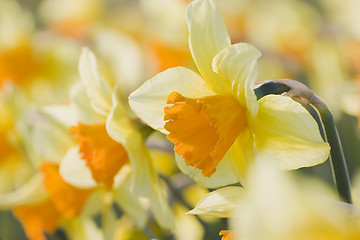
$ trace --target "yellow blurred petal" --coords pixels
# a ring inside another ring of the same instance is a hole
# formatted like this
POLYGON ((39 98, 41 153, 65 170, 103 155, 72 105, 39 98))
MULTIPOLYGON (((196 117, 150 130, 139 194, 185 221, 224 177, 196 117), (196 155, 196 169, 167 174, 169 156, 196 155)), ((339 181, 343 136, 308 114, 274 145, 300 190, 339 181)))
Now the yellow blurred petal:
POLYGON ((197 184, 207 188, 215 188, 232 184, 236 183, 238 181, 234 174, 232 169, 230 156, 229 151, 220 162, 217 167, 215 173, 209 177, 205 177, 202 173, 202 169, 197 169, 192 166, 186 166, 185 161, 181 157, 176 154, 175 155, 176 162, 181 171, 186 174, 190 176, 195 180, 197 184))
POLYGON ((186 214, 191 214, 208 215, 218 217, 227 218, 232 216, 235 209, 244 192, 244 189, 240 187, 225 187, 211 192, 204 196, 204 198, 200 200, 196 207, 192 210, 186 214))
MULTIPOLYGON (((87 94, 86 89, 84 85, 81 81, 75 83, 72 87, 70 91, 70 105, 73 111, 73 114, 77 121, 85 124, 89 124, 99 122, 103 122, 106 120, 105 116, 99 114, 95 112, 90 103, 90 100, 88 95, 87 94)), ((73 124, 71 125, 77 125, 75 124, 77 123, 73 124)))
POLYGON ((232 146, 230 150, 231 156, 231 161, 235 175, 239 181, 242 185, 242 186, 246 186, 247 182, 247 175, 249 167, 252 165, 254 156, 254 140, 251 133, 248 128, 243 130, 232 146))
POLYGON ((96 58, 89 48, 83 48, 80 58, 79 65, 79 71, 82 81, 86 88, 88 96, 89 96, 91 105, 98 114, 107 115, 110 111, 112 103, 111 102, 111 93, 112 91, 111 87, 106 80, 101 77, 98 71, 98 68, 96 58))
POLYGON ((294 169, 312 166, 322 163, 328 158, 330 149, 329 145, 322 140, 316 121, 311 116, 304 107, 290 98, 277 95, 267 95, 259 100, 259 111, 257 117, 248 122, 254 134, 255 143, 261 155, 273 157, 280 161, 281 168, 288 169, 294 169))
POLYGON ((140 201, 139 198, 130 191, 130 181, 127 181, 116 189, 114 193, 114 199, 116 203, 118 203, 121 208, 135 223, 138 228, 143 228, 146 226, 147 218, 147 213, 140 201))
POLYGON ((80 157, 78 147, 74 147, 69 149, 60 164, 59 172, 63 179, 68 183, 79 188, 91 188, 97 186, 97 182, 93 179, 91 171, 86 165, 86 162, 80 157))
POLYGON ((102 240, 104 239, 102 231, 98 228, 95 222, 90 218, 81 217, 70 221, 65 221, 63 222, 63 226, 66 232, 70 239, 79 239, 98 240, 102 240))
POLYGON ((31 133, 31 137, 32 143, 38 154, 45 160, 59 163, 69 148, 75 144, 74 140, 70 134, 66 125, 66 120, 63 122, 61 122, 63 118, 65 118, 70 115, 69 108, 48 107, 47 109, 42 109, 42 113, 35 117, 31 133))
POLYGON ((9 209, 14 207, 17 206, 29 204, 33 204, 38 203, 42 201, 46 198, 46 191, 42 183, 43 178, 40 174, 36 174, 38 175, 33 176, 29 181, 20 188, 12 192, 0 195, 0 209, 9 209))
POLYGON ((242 43, 238 43, 240 44, 235 44, 223 49, 220 53, 216 55, 213 61, 213 65, 214 71, 221 75, 231 83, 233 94, 238 99, 241 104, 247 107, 253 117, 255 117, 257 113, 258 108, 257 99, 253 89, 256 81, 257 75, 256 63, 257 59, 261 56, 261 52, 256 48, 250 44, 242 43))
POLYGON ((230 39, 225 25, 220 15, 217 10, 213 0, 196 0, 191 3, 187 9, 186 15, 189 31, 189 43, 191 52, 195 62, 201 74, 208 84, 219 94, 226 94, 230 92, 231 87, 230 82, 213 72, 212 67, 212 61, 216 54, 226 47, 230 46, 230 39))
POLYGON ((160 131, 165 134, 168 132, 164 129, 164 109, 167 105, 166 102, 170 93, 176 91, 188 98, 197 98, 216 94, 209 86, 198 74, 186 68, 180 67, 176 67, 164 71, 158 74, 151 79, 147 81, 129 96, 129 104, 133 111, 144 121, 153 128, 160 131))
POLYGON ((156 220, 159 224, 162 227, 166 229, 174 230, 175 226, 175 219, 171 209, 170 209, 167 196, 165 192, 165 188, 161 183, 157 176, 154 174, 156 174, 152 168, 153 173, 152 184, 152 195, 150 199, 150 207, 153 213, 156 220))

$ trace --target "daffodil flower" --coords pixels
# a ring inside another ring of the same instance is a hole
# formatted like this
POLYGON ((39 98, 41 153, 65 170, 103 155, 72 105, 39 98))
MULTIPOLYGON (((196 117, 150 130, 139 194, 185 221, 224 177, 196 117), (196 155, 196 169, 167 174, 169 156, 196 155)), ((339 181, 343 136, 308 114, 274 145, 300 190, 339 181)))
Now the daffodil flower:
POLYGON ((71 97, 71 104, 77 123, 72 125, 70 130, 75 136, 77 145, 69 150, 63 160, 60 167, 60 173, 68 183, 81 188, 87 188, 105 186, 108 192, 114 192, 114 199, 135 221, 138 227, 145 227, 146 215, 139 201, 140 197, 148 200, 155 218, 163 228, 173 229, 174 220, 164 192, 161 188, 160 181, 156 173, 151 159, 141 134, 137 127, 130 118, 121 100, 120 85, 109 82, 100 76, 95 56, 88 48, 84 48, 80 57, 79 70, 82 82, 73 86, 71 97))
POLYGON ((360 238, 360 209, 353 205, 340 202, 333 192, 325 185, 315 179, 301 178, 299 182, 295 182, 296 178, 288 172, 283 172, 267 158, 266 162, 259 161, 249 173, 249 187, 245 189, 240 187, 225 187, 207 194, 189 214, 207 215, 230 218, 230 231, 221 231, 223 238, 255 240, 262 239, 277 240, 296 239, 294 240, 307 239, 313 240, 320 239, 340 240, 345 239, 354 240, 360 238))
POLYGON ((253 46, 245 43, 231 44, 225 25, 216 8, 213 0, 196 0, 189 5, 186 14, 189 31, 189 45, 193 57, 201 76, 189 69, 181 67, 172 68, 160 73, 142 85, 129 96, 130 105, 134 112, 149 125, 167 135, 167 138, 175 144, 174 150, 184 161, 179 161, 182 170, 190 174, 199 182, 208 187, 215 187, 239 181, 245 185, 248 166, 253 162, 254 145, 261 155, 276 156, 284 169, 293 169, 320 164, 326 160, 329 154, 329 145, 322 140, 316 123, 305 109, 298 103, 286 96, 268 95, 258 100, 253 90, 257 75, 256 62, 261 55, 260 51, 253 46))
MULTIPOLYGON (((82 221, 87 221, 86 226, 91 219, 83 212, 84 208, 89 207, 88 200, 94 189, 81 189, 73 186, 64 181, 59 172, 59 164, 67 150, 74 142, 67 129, 57 122, 53 121, 49 118, 41 117, 36 115, 36 123, 24 125, 25 131, 22 141, 26 142, 26 151, 29 158, 42 159, 47 159, 49 160, 32 161, 35 172, 28 182, 10 192, 4 193, 0 195, 0 209, 11 209, 14 214, 23 225, 25 232, 29 239, 38 240, 46 239, 44 232, 51 233, 55 231, 59 226, 65 224, 65 230, 72 235, 88 239, 103 239, 89 236, 83 230, 84 225, 82 221), (72 227, 75 223, 76 229, 72 227)), ((28 115, 35 115, 29 111, 28 115)), ((89 208, 96 209, 93 205, 89 208)))

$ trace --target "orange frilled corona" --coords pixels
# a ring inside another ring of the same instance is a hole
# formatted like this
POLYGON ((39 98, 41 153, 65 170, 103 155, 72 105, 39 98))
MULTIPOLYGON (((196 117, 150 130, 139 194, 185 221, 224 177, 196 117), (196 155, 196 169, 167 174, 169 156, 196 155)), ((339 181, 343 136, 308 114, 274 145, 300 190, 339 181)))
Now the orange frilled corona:
POLYGON ((34 240, 45 240, 48 239, 44 236, 44 232, 50 233, 54 232, 57 227, 59 223, 61 218, 60 213, 56 209, 54 204, 48 199, 38 204, 32 205, 25 205, 19 206, 13 209, 13 213, 22 224, 24 228, 26 234, 29 239, 34 240))
POLYGON ((164 119, 166 122, 164 127, 169 133, 166 137, 175 144, 174 151, 185 160, 185 164, 201 169, 204 176, 209 177, 216 171, 216 167, 239 135, 240 133, 247 125, 245 109, 232 95, 219 95, 209 96, 197 99, 187 98, 177 92, 173 92, 168 96, 167 103, 172 105, 164 109, 165 115, 164 119))
POLYGON ((48 193, 49 197, 53 203, 56 209, 64 218, 69 219, 76 217, 80 212, 85 204, 85 203, 92 191, 92 189, 80 189, 73 186, 64 181, 59 172, 59 167, 57 164, 46 162, 42 164, 41 169, 40 169, 43 175, 43 183, 48 193))
POLYGON ((119 143, 113 140, 107 133, 105 124, 93 124, 89 125, 80 123, 77 126, 71 127, 70 131, 76 135, 76 139, 79 145, 79 149, 81 156, 86 162, 87 166, 90 168, 93 178, 99 183, 103 183, 108 189, 112 188, 114 177, 124 164, 129 161, 128 155, 124 147, 119 143))

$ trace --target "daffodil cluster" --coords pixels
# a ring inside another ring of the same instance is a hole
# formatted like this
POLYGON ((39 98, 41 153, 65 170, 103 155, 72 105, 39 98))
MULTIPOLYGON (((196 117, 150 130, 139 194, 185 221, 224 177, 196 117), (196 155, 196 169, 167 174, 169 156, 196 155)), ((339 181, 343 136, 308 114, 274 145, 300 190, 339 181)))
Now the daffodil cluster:
POLYGON ((4 0, 0 5, 0 33, 6 37, 0 39, 0 153, 0 218, 22 226, 16 233, 0 228, 0 238, 41 240, 52 239, 88 239, 93 240, 132 239, 205 239, 240 240, 360 239, 360 213, 357 196, 352 199, 349 178, 345 159, 332 114, 326 104, 309 89, 295 80, 307 83, 335 109, 334 115, 337 121, 341 109, 356 115, 360 110, 351 102, 358 98, 345 89, 334 98, 329 96, 338 88, 341 78, 358 76, 360 62, 353 52, 359 48, 360 32, 351 19, 357 18, 349 6, 356 6, 355 0, 341 8, 349 13, 344 19, 336 2, 318 0, 313 4, 292 0, 269 1, 163 0, 117 1, 84 0, 74 1, 39 0, 37 4, 25 7, 14 0, 4 0), (339 196, 327 185, 312 175, 327 177, 331 166, 339 196), (336 27, 341 28, 343 38, 331 34, 336 27), (338 63, 343 55, 349 65, 338 63), (329 14, 325 20, 322 11, 329 14))

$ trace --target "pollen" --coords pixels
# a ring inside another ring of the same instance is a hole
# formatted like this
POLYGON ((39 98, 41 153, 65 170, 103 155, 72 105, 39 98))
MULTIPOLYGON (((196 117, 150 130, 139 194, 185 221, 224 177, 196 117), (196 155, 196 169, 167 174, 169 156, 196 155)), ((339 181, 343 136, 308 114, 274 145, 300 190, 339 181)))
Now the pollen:
POLYGON ((51 233, 56 229, 59 223, 60 219, 60 215, 55 208, 52 202, 48 200, 41 203, 33 205, 25 205, 19 206, 13 209, 13 212, 16 217, 22 224, 26 234, 29 239, 34 240, 44 240, 48 239, 44 236, 44 232, 51 233))
POLYGON ((88 125, 79 123, 77 126, 71 127, 70 131, 76 135, 76 140, 79 145, 79 149, 81 156, 86 162, 92 173, 93 178, 99 183, 103 183, 108 189, 112 188, 114 177, 123 165, 129 161, 128 155, 124 147, 119 143, 113 140, 107 133, 105 124, 94 124, 88 125))
POLYGON ((44 178, 43 182, 51 200, 53 203, 56 209, 64 218, 69 219, 76 217, 80 212, 85 204, 88 197, 92 191, 91 189, 80 189, 73 186, 65 182, 61 176, 59 172, 59 166, 56 164, 48 162, 42 163, 41 170, 44 178))
POLYGON ((246 109, 231 95, 215 95, 197 99, 187 98, 177 92, 173 92, 168 96, 167 103, 172 105, 164 109, 165 114, 164 119, 166 122, 164 127, 169 133, 166 137, 175 144, 174 150, 178 155, 182 156, 186 164, 202 170, 204 176, 209 177, 216 171, 216 167, 244 128, 247 126, 246 117, 246 109))

